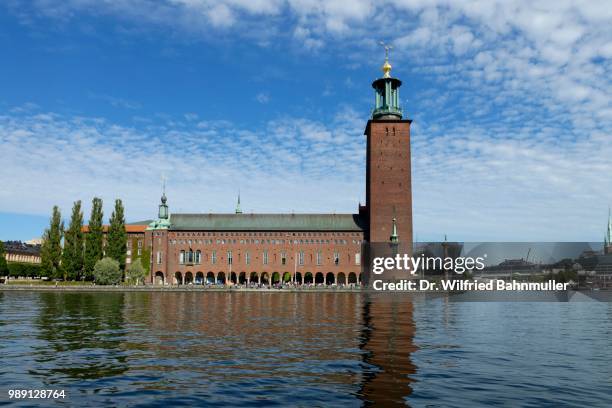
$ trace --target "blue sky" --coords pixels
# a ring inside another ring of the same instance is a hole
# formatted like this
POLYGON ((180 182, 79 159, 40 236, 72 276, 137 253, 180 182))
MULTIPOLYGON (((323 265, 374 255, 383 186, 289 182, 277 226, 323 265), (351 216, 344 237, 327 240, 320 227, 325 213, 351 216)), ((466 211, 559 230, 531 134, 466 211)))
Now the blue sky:
POLYGON ((41 234, 54 203, 68 216, 73 200, 84 200, 87 219, 92 196, 103 197, 107 216, 116 197, 124 199, 129 221, 155 217, 163 172, 167 175, 170 211, 232 212, 238 188, 246 212, 354 212, 365 196, 365 143, 363 131, 373 103, 372 80, 379 76, 384 54, 377 42, 384 40, 395 45, 391 55, 392 73, 403 81, 401 104, 413 122, 412 134, 415 236, 420 240, 440 240, 445 234, 455 240, 573 240, 601 240, 612 195, 612 106, 611 102, 612 10, 602 1, 384 1, 290 0, 285 1, 127 0, 104 2, 89 0, 9 0, 0 4, 0 178, 0 239, 28 239, 41 234))

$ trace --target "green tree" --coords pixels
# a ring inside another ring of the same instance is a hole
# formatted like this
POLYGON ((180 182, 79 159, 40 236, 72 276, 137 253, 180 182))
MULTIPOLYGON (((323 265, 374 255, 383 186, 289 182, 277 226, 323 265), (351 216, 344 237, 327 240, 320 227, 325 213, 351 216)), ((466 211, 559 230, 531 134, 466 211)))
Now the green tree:
POLYGON ((43 237, 43 242, 41 248, 41 265, 44 272, 49 276, 55 278, 62 278, 63 274, 61 266, 62 252, 62 248, 61 243, 63 234, 64 226, 59 208, 54 206, 49 228, 45 230, 43 237))
POLYGON ((92 207, 89 221, 88 230, 85 241, 84 272, 85 279, 89 280, 93 279, 94 266, 99 260, 103 258, 103 208, 102 210, 103 203, 100 198, 94 198, 92 202, 92 207))
POLYGON ((149 248, 145 248, 143 247, 142 249, 141 262, 145 270, 146 275, 150 275, 150 269, 151 251, 149 248))
POLYGON ((113 213, 111 214, 107 240, 106 255, 111 258, 119 262, 121 271, 125 269, 127 248, 127 233, 125 228, 124 209, 121 199, 117 199, 115 202, 115 207, 113 213))
POLYGON ((64 237, 64 247, 62 259, 62 265, 66 279, 76 280, 80 280, 83 272, 84 254, 84 238, 82 229, 83 225, 83 214, 81 210, 81 201, 76 201, 73 206, 69 227, 66 231, 64 237))
POLYGON ((9 274, 9 270, 5 256, 5 252, 4 245, 2 241, 0 241, 0 276, 8 276, 9 274))
POLYGON ((144 284, 144 280, 146 276, 146 269, 142 266, 141 259, 137 257, 130 265, 127 271, 126 277, 126 281, 131 284, 137 285, 140 283, 144 284))
POLYGON ((109 257, 106 257, 98 261, 97 261, 94 267, 94 276, 96 284, 103 285, 110 285, 117 284, 121 282, 122 272, 117 261, 109 257))

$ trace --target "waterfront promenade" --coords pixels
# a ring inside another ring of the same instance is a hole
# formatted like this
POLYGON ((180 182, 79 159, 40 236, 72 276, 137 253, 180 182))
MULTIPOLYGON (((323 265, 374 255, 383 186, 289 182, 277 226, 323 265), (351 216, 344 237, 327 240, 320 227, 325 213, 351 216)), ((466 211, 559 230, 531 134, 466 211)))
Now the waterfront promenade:
POLYGON ((281 286, 277 287, 273 286, 249 287, 240 286, 216 285, 207 286, 197 285, 113 285, 106 286, 88 284, 82 285, 65 285, 39 284, 0 284, 0 291, 47 291, 70 292, 181 292, 286 292, 360 292, 364 289, 360 286, 290 286, 281 286))

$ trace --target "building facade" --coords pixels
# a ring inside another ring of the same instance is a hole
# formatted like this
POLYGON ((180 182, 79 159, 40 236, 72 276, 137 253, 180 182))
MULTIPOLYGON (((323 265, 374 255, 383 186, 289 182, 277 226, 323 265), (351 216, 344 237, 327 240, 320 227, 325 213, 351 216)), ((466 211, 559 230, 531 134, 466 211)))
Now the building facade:
POLYGON ((5 258, 7 262, 16 263, 22 263, 41 264, 41 254, 40 256, 41 246, 38 244, 31 244, 18 241, 5 241, 3 243, 5 251, 5 258))
POLYGON ((150 251, 148 284, 192 284, 215 283, 252 284, 275 284, 279 283, 356 285, 361 282, 363 243, 401 241, 406 248, 412 248, 412 206, 411 183, 410 120, 403 119, 399 96, 400 80, 391 76, 391 66, 387 58, 382 68, 383 76, 372 83, 375 93, 375 107, 365 129, 366 142, 366 203, 354 214, 243 214, 240 210, 240 197, 234 214, 170 214, 165 191, 162 196, 157 219, 150 223, 144 232, 144 244, 150 251))
MULTIPOLYGON (((150 221, 143 221, 141 222, 126 224, 125 227, 127 235, 126 262, 126 268, 129 267, 133 260, 145 256, 148 258, 145 243, 145 232, 150 221)), ((106 247, 106 242, 109 226, 110 225, 103 225, 103 247, 106 247)), ((82 230, 86 235, 89 231, 88 225, 84 225, 82 230)))

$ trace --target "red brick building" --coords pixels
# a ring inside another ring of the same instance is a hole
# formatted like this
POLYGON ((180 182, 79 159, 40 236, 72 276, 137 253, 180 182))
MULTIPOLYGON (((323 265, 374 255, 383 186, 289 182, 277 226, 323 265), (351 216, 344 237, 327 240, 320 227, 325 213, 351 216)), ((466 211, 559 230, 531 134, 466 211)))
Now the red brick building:
POLYGON ((404 247, 412 248, 412 210, 410 144, 410 120, 402 119, 399 94, 401 81, 390 76, 391 64, 385 59, 382 78, 375 80, 372 85, 375 90, 375 107, 365 129, 367 142, 366 179, 366 204, 358 209, 357 214, 243 214, 240 210, 240 197, 234 214, 170 214, 165 193, 162 197, 157 220, 151 222, 144 233, 144 243, 151 252, 149 284, 197 284, 219 282, 274 284, 280 282, 294 282, 298 284, 357 284, 361 281, 362 244, 400 240, 404 247))

